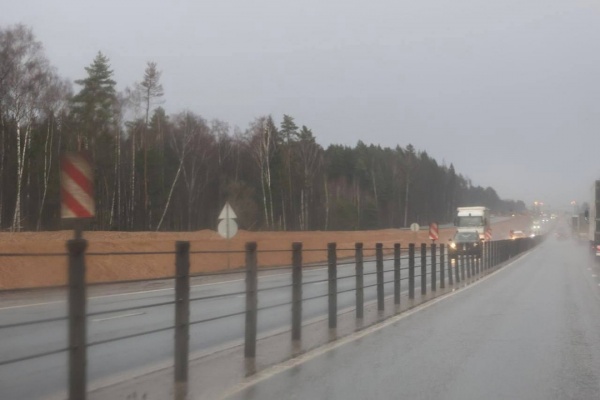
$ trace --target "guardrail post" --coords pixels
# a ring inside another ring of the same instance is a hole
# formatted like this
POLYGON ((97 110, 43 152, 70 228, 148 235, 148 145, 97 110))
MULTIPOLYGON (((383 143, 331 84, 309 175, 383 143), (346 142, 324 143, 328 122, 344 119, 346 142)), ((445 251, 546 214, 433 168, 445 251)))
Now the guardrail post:
POLYGON ((436 261, 437 255, 436 249, 437 251, 436 244, 432 242, 431 249, 431 289, 432 291, 436 291, 437 287, 437 265, 436 261))
POLYGON ((257 246, 256 242, 247 242, 245 246, 246 260, 246 310, 245 333, 245 345, 244 350, 245 358, 250 358, 254 359, 256 356, 257 319, 257 246))
POLYGON ((378 311, 384 311, 384 282, 383 259, 383 243, 376 243, 376 268, 377 290, 377 299, 378 311))
POLYGON ((426 288, 427 283, 426 270, 427 270, 426 265, 427 250, 426 245, 427 244, 423 243, 421 245, 421 295, 425 295, 427 291, 426 288))
POLYGON ((455 281, 457 284, 460 283, 460 270, 459 261, 460 259, 458 255, 456 255, 456 256, 454 259, 454 263, 455 263, 454 267, 455 277, 455 281))
POLYGON ((448 281, 450 286, 452 286, 454 285, 453 276, 452 263, 452 259, 450 256, 449 251, 448 251, 446 263, 447 263, 448 277, 448 281))
POLYGON ((443 289, 445 288, 445 270, 446 266, 445 259, 445 246, 444 244, 440 244, 440 273, 440 288, 443 289))
POLYGON ((410 242, 409 247, 409 299, 414 299, 415 293, 415 244, 410 242))
POLYGON ((400 243, 395 243, 394 246, 394 305, 400 305, 401 291, 401 248, 400 243))
POLYGON ((87 247, 87 241, 83 238, 68 240, 67 245, 69 254, 68 263, 68 274, 69 290, 68 294, 69 306, 69 400, 85 400, 86 396, 87 373, 86 369, 87 361, 86 332, 86 280, 85 251, 87 247))
POLYGON ((176 241, 176 256, 175 265, 176 269, 175 290, 175 351, 174 358, 175 380, 175 399, 182 400, 186 399, 188 390, 188 368, 189 346, 189 311, 190 283, 189 279, 190 259, 190 241, 176 241))
POLYGON ((298 341, 301 340, 302 322, 302 248, 303 246, 301 242, 294 242, 292 245, 292 340, 298 341))
POLYGON ((328 243, 328 302, 329 306, 328 319, 330 329, 335 329, 337 326, 337 264, 336 243, 328 243))
POLYGON ((363 243, 358 243, 358 241, 355 245, 355 262, 356 288, 355 292, 356 298, 356 319, 362 319, 364 315, 364 278, 363 274, 364 270, 363 263, 363 243))
POLYGON ((497 267, 501 260, 500 255, 500 242, 496 240, 494 252, 495 262, 495 266, 497 267))
POLYGON ((471 255, 467 254, 465 256, 466 270, 467 278, 468 280, 471 276, 471 255))
POLYGON ((488 270, 490 269, 491 265, 491 243, 490 241, 486 241, 484 250, 485 252, 485 269, 488 270))

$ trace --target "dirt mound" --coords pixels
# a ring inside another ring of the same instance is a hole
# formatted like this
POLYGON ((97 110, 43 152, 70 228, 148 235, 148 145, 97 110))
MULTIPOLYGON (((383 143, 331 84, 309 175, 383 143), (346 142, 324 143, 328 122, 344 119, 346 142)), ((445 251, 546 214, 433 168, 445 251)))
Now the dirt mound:
MULTIPOLYGON (((304 250, 303 263, 314 263, 326 260, 327 242, 337 242, 338 258, 353 257, 355 242, 363 242, 365 256, 373 255, 375 243, 381 242, 388 253, 395 243, 401 243, 403 248, 410 243, 430 243, 426 229, 417 233, 396 229, 361 231, 261 232, 240 231, 231 241, 223 240, 215 231, 209 230, 190 232, 85 232, 84 236, 89 242, 86 259, 88 282, 104 282, 174 276, 175 241, 191 241, 191 272, 196 273, 241 268, 244 264, 244 247, 246 242, 256 241, 259 250, 258 261, 260 266, 290 265, 291 260, 291 246, 293 242, 302 242, 304 250), (172 252, 168 254, 148 254, 122 255, 113 253, 129 253, 134 252, 172 252)), ((66 241, 72 238, 72 231, 0 233, 0 289, 43 287, 66 284, 67 276, 66 241)), ((493 225, 494 239, 505 239, 510 229, 526 230, 530 220, 525 217, 517 217, 493 225)), ((440 229, 440 243, 445 243, 456 232, 454 228, 440 229)))

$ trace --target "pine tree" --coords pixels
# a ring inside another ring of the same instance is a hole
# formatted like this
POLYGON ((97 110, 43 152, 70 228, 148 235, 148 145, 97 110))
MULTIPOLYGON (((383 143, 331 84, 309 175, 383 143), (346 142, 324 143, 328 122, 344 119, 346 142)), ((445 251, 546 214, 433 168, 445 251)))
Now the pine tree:
POLYGON ((86 78, 74 81, 75 83, 82 86, 81 91, 72 98, 72 111, 75 119, 79 126, 80 132, 78 132, 78 145, 79 149, 86 148, 94 149, 94 143, 98 136, 109 131, 114 120, 113 108, 116 101, 116 92, 115 87, 116 83, 112 78, 113 72, 110 68, 109 59, 99 51, 91 65, 84 68, 88 74, 86 78))

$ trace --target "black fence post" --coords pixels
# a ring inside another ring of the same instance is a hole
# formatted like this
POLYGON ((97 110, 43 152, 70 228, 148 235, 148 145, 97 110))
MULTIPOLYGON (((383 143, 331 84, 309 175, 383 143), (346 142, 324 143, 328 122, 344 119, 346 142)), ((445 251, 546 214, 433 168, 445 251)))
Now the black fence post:
POLYGON ((376 269, 377 291, 377 299, 378 311, 384 311, 384 282, 383 259, 383 243, 376 243, 376 269))
POLYGON ((453 279, 452 260, 451 256, 450 255, 448 251, 448 253, 446 263, 447 263, 448 279, 449 285, 452 286, 453 286, 454 282, 453 279))
POLYGON ((426 295, 427 291, 426 287, 427 285, 427 270, 426 265, 427 251, 426 244, 422 242, 421 247, 421 280, 420 278, 421 284, 421 295, 426 295))
POLYGON ((244 350, 245 358, 256 358, 257 317, 257 246, 256 242, 248 242, 245 247, 246 257, 246 310, 245 333, 245 346, 244 350))
POLYGON ((355 262, 356 288, 355 292, 356 296, 356 319, 362 319, 364 315, 364 278, 363 274, 364 270, 363 263, 363 243, 355 243, 355 262))
POLYGON ((454 262, 455 278, 455 283, 459 284, 461 280, 460 277, 460 270, 459 261, 460 259, 458 254, 455 254, 454 262))
POLYGON ((337 264, 336 243, 328 243, 328 295, 329 313, 328 311, 329 328, 333 329, 337 327, 337 264))
POLYGON ((68 240, 67 245, 69 254, 68 263, 68 274, 69 290, 68 294, 69 306, 69 400, 86 400, 87 374, 86 366, 87 362, 86 325, 86 278, 85 251, 87 247, 87 241, 83 238, 68 240))
POLYGON ((445 260, 445 245, 441 243, 439 248, 440 254, 439 258, 440 264, 440 288, 443 289, 445 288, 445 265, 446 267, 445 260))
POLYGON ((302 322, 302 248, 303 246, 301 242, 294 242, 292 245, 292 340, 298 341, 301 340, 302 322))
POLYGON ((471 259, 471 255, 467 254, 465 256, 466 267, 467 279, 471 278, 471 272, 472 266, 471 259))
POLYGON ((465 258, 464 254, 461 254, 460 257, 460 264, 461 276, 461 280, 464 281, 465 279, 465 258))
POLYGON ((401 296, 400 297, 401 291, 401 248, 400 243, 395 243, 394 246, 394 304, 399 305, 401 296))
POLYGON ((432 242, 431 249, 431 290, 436 292, 437 288, 437 251, 436 244, 432 242))
POLYGON ((176 270, 175 289, 175 351, 174 358, 175 380, 175 396, 177 400, 187 399, 188 385, 189 334, 189 313, 190 283, 189 279, 190 259, 190 241, 176 241, 176 255, 175 266, 176 270))
POLYGON ((409 247, 409 299, 414 299, 415 293, 415 244, 410 242, 409 247))

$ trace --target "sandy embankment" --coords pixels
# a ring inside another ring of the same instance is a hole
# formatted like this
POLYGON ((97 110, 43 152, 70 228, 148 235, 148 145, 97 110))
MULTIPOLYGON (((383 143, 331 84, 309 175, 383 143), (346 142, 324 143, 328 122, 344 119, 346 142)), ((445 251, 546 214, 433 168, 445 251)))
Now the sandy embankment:
MULTIPOLYGON (((372 231, 312 232, 255 232, 241 231, 228 243, 215 232, 208 230, 192 232, 85 232, 85 237, 89 242, 88 253, 174 251, 176 240, 191 241, 191 251, 223 251, 229 249, 237 252, 229 255, 230 269, 238 268, 244 265, 244 244, 249 241, 256 241, 259 250, 284 250, 258 254, 258 261, 260 266, 289 265, 291 257, 291 243, 297 241, 302 242, 304 249, 317 249, 321 251, 308 251, 303 254, 303 263, 312 263, 326 260, 326 243, 337 242, 339 258, 352 256, 355 242, 363 242, 366 256, 373 254, 375 243, 382 242, 385 248, 392 248, 394 243, 401 243, 403 247, 409 243, 429 242, 427 231, 421 231, 417 234, 404 230, 389 229, 372 231)), ((72 231, 52 232, 0 233, 0 289, 39 287, 61 285, 66 283, 66 241, 72 237, 72 231), (33 253, 55 253, 64 255, 50 256, 34 256, 33 253), (1 256, 7 253, 20 253, 28 255, 19 257, 1 256)), ((88 255, 86 259, 88 282, 104 282, 174 276, 174 254, 161 255, 88 255)), ((204 253, 191 255, 191 273, 227 270, 228 256, 222 253, 204 253)), ((528 217, 517 217, 493 225, 494 239, 505 239, 510 229, 526 229, 529 222, 528 217)), ((454 227, 440 230, 440 243, 446 243, 454 232, 454 227)))

